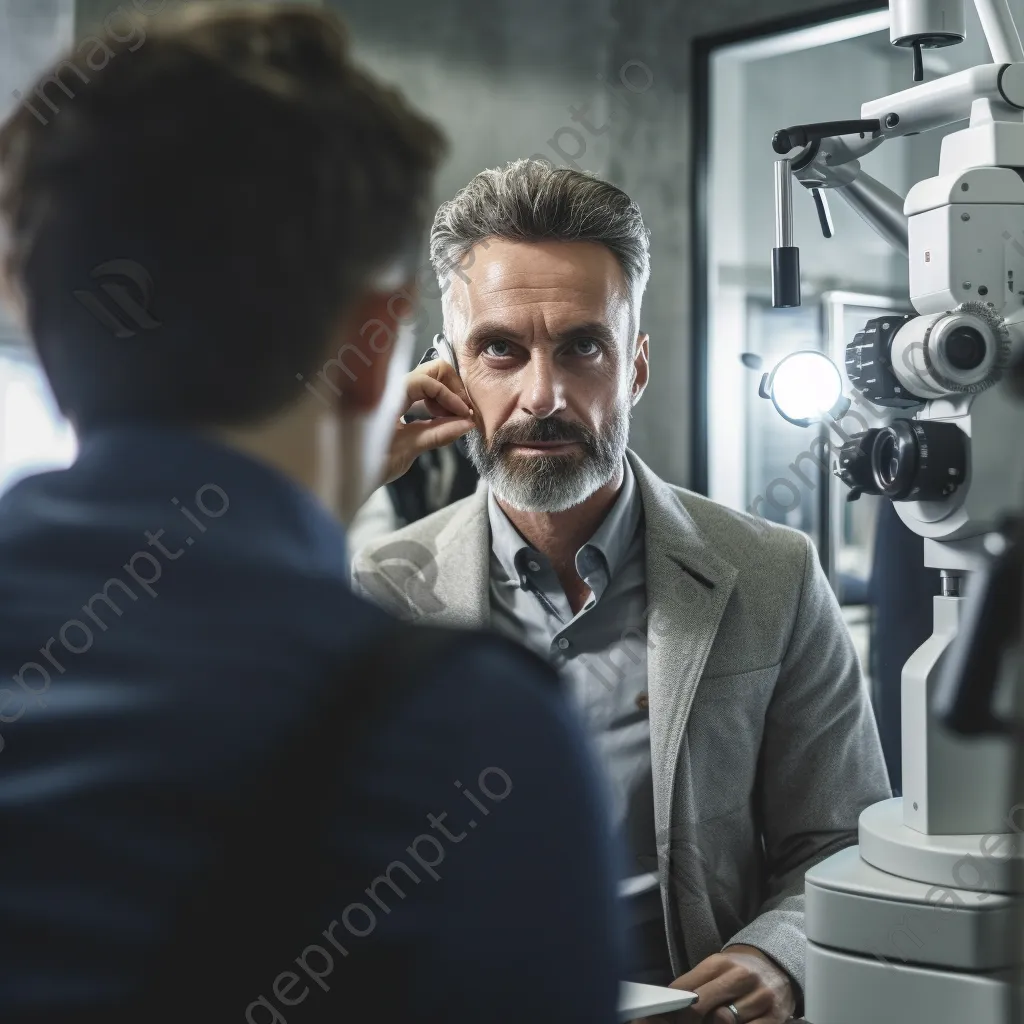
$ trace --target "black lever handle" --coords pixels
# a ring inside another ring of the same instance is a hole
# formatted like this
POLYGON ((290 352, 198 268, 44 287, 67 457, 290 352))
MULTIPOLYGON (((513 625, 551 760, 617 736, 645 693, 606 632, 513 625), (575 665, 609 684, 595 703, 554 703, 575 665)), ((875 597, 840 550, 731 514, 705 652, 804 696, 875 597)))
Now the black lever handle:
POLYGON ((813 188, 811 191, 823 236, 827 239, 834 237, 834 228, 829 207, 823 189, 813 188))
POLYGON ((777 154, 784 155, 793 149, 821 139, 850 134, 873 134, 881 130, 881 122, 875 118, 871 120, 854 120, 826 122, 793 126, 779 130, 773 135, 772 146, 777 154))

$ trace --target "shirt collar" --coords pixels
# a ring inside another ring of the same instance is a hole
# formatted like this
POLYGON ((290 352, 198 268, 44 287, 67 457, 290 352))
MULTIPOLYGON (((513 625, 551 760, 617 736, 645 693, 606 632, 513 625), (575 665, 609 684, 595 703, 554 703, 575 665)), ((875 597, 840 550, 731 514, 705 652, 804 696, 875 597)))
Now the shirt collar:
POLYGON ((532 551, 530 547, 508 518, 495 499, 493 491, 488 488, 488 514, 490 525, 492 551, 498 559, 507 579, 518 583, 521 574, 517 565, 517 557, 521 552, 532 551))
POLYGON ((604 559, 609 578, 614 576, 622 564, 641 520, 642 508, 633 471, 625 458, 623 462, 624 473, 622 486, 615 503, 586 546, 596 548, 604 559))
MULTIPOLYGON (((609 579, 614 575, 624 560, 642 518, 642 506, 634 475, 628 461, 623 459, 623 482, 613 506, 592 537, 577 553, 577 567, 581 554, 589 547, 595 548, 603 559, 609 579)), ((498 504, 493 491, 488 489, 488 515, 491 529, 492 549, 508 579, 518 581, 520 577, 520 568, 516 561, 534 550, 521 535, 498 504)))

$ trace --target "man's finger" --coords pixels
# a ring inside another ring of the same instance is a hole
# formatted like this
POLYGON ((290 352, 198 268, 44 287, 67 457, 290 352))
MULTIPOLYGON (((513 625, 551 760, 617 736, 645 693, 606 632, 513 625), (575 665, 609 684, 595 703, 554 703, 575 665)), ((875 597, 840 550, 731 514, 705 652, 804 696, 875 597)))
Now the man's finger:
POLYGON ((454 392, 464 399, 468 404, 472 405, 465 384, 458 372, 452 365, 442 360, 438 379, 454 392))
MULTIPOLYGON (((763 1019, 764 1014, 771 1011, 775 1005, 775 1001, 768 989, 758 986, 745 996, 730 999, 729 1003, 735 1006, 740 1016, 741 1024, 752 1024, 763 1019)), ((735 1018, 726 1005, 718 1009, 708 1019, 711 1024, 736 1024, 735 1018)))
POLYGON ((472 416, 472 410, 468 403, 454 391, 439 380, 427 374, 414 373, 409 376, 406 385, 406 403, 408 407, 420 401, 434 401, 449 412, 461 417, 472 416))
MULTIPOLYGON (((714 1013, 707 1018, 708 1024, 736 1024, 736 1019, 727 1007, 720 1007, 714 1011, 714 1013)), ((743 1012, 740 1006, 737 1003, 737 1009, 740 1013, 740 1021, 744 1024, 748 1024, 748 1018, 743 1012)))
MULTIPOLYGON (((718 1018, 712 1011, 716 1008, 725 1006, 730 1003, 739 1004, 744 997, 756 989, 759 983, 758 979, 738 968, 728 970, 695 990, 699 996, 698 1010, 704 1006, 705 1020, 717 1022, 718 1018)), ((725 1024, 735 1024, 732 1015, 728 1014, 730 1020, 725 1024)))
MULTIPOLYGON (((435 399, 425 399, 422 404, 423 409, 429 418, 451 418, 453 414, 453 410, 447 408, 435 399)), ((468 413, 455 413, 459 418, 472 417, 472 410, 468 413)))
POLYGON ((670 987, 686 991, 697 991, 699 987, 706 984, 714 978, 730 969, 733 965, 722 958, 711 957, 702 961, 691 970, 673 981, 670 987))
POLYGON ((407 376, 407 380, 415 377, 432 379, 440 382, 469 404, 469 396, 462 378, 451 364, 441 359, 435 359, 414 368, 407 376))
POLYGON ((468 417, 460 417, 414 422, 403 427, 403 434, 409 438, 412 448, 417 455, 452 443, 475 426, 473 419, 468 417))

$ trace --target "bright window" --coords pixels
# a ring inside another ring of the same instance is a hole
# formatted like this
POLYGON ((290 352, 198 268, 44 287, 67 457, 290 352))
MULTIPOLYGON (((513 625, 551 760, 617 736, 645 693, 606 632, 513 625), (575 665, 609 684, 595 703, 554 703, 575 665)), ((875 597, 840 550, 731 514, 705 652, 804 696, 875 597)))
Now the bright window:
POLYGON ((17 480, 41 470, 67 466, 75 458, 77 443, 73 430, 57 409, 48 385, 37 363, 27 355, 17 351, 0 352, 0 492, 7 490, 17 480))

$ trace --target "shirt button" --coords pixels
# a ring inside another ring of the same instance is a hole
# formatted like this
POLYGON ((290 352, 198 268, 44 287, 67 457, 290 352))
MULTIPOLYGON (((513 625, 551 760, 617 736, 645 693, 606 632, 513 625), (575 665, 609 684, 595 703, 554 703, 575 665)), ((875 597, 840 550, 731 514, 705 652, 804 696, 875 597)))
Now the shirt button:
POLYGON ((636 704, 639 710, 648 710, 648 697, 646 693, 641 693, 636 699, 636 704))
POLYGON ((532 572, 540 572, 540 565, 535 561, 529 561, 528 564, 528 569, 532 572))
POLYGON ((559 648, 563 650, 567 649, 571 645, 568 639, 562 636, 557 642, 559 648))

